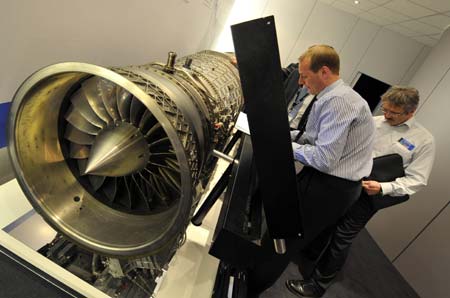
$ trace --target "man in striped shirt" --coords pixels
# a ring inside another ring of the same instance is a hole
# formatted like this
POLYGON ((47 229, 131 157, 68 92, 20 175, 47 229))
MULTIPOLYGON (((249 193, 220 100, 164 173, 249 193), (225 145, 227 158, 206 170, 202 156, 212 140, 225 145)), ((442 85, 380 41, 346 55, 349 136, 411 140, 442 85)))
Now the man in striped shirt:
MULTIPOLYGON (((306 111, 299 125, 299 131, 292 133, 297 141, 293 143, 294 155, 295 160, 303 164, 304 168, 297 176, 301 212, 304 230, 303 243, 311 243, 326 229, 335 225, 338 220, 358 198, 361 192, 361 180, 370 174, 372 166, 372 151, 375 128, 371 113, 367 102, 357 93, 340 79, 339 74, 340 63, 338 54, 332 47, 325 45, 317 45, 309 48, 299 59, 299 84, 304 84, 315 98, 306 111)), ((322 277, 320 272, 316 270, 311 280, 289 280, 286 284, 290 291, 302 297, 319 297, 323 295, 324 290, 319 283, 322 277)))

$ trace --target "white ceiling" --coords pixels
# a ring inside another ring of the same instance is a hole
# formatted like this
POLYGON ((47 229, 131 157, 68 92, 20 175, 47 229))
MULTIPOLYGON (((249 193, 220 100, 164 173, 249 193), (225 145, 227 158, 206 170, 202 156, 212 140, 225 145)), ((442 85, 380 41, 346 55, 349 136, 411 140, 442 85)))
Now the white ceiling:
POLYGON ((355 4, 355 0, 319 0, 336 8, 347 12, 391 30, 412 38, 426 45, 433 46, 437 43, 446 27, 450 24, 450 0, 359 0, 359 4, 355 4))

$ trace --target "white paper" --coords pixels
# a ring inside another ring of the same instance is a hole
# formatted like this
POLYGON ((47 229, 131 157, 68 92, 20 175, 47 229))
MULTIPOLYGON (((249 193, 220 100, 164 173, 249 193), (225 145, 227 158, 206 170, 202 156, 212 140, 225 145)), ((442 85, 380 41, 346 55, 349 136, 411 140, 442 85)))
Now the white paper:
POLYGON ((250 131, 248 123, 247 115, 245 113, 241 112, 240 113, 238 116, 238 117, 235 128, 237 129, 249 135, 250 135, 250 131))

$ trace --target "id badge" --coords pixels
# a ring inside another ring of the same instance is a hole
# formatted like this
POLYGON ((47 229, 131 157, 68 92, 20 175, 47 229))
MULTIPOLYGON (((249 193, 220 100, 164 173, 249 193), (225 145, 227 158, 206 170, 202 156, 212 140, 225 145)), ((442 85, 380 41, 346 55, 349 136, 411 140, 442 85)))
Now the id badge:
POLYGON ((412 151, 415 147, 416 146, 409 141, 404 138, 400 138, 398 141, 401 145, 405 147, 408 151, 412 151))

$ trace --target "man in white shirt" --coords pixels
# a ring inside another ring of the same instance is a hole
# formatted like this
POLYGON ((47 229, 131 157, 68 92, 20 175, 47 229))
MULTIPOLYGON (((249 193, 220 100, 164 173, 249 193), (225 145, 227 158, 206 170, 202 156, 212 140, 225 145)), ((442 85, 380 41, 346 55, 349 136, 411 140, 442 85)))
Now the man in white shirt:
POLYGON ((306 280, 288 280, 286 284, 290 291, 302 297, 321 297, 345 262, 353 240, 377 211, 384 204, 378 204, 377 200, 388 200, 392 201, 388 206, 405 201, 405 196, 414 194, 426 185, 432 168, 435 154, 434 138, 426 129, 415 120, 414 115, 419 102, 419 93, 415 88, 394 86, 381 96, 384 116, 374 117, 376 129, 373 157, 381 156, 396 153, 402 157, 405 176, 389 182, 381 182, 373 180, 367 180, 362 182, 364 192, 359 199, 349 210, 338 223, 329 245, 318 261, 316 269, 310 278, 306 280))
POLYGON ((380 183, 376 181, 363 181, 363 187, 370 196, 382 192, 383 195, 399 196, 407 194, 410 195, 415 193, 427 184, 427 180, 432 168, 435 153, 434 138, 422 125, 417 122, 413 115, 417 107, 419 99, 417 89, 394 86, 382 97, 382 109, 384 116, 375 117, 376 133, 373 156, 376 157, 393 153, 397 153, 402 157, 405 170, 405 177, 397 178, 396 181, 380 183), (407 103, 402 104, 403 100, 407 103))

